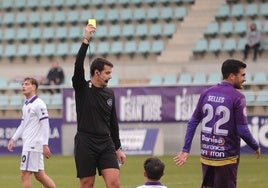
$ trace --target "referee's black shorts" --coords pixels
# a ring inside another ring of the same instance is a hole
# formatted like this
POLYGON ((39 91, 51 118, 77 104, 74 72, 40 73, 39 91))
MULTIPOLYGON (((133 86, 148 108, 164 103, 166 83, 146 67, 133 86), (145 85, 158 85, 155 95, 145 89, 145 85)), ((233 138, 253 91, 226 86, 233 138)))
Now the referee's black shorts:
POLYGON ((77 177, 80 178, 92 176, 96 176, 96 169, 98 169, 99 176, 101 174, 102 169, 113 168, 119 169, 119 166, 116 153, 114 144, 111 137, 110 136, 104 137, 98 137, 82 133, 77 133, 75 137, 75 161, 77 173, 77 177))

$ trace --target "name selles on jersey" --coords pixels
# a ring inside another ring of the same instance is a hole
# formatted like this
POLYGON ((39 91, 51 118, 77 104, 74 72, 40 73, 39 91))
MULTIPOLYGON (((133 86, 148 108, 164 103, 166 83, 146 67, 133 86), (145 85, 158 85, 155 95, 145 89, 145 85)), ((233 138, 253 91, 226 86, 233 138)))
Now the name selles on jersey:
POLYGON ((43 147, 44 139, 44 134, 42 131, 40 121, 41 121, 48 118, 48 113, 46 105, 41 99, 36 96, 27 103, 25 103, 22 110, 23 112, 22 121, 20 126, 24 127, 23 128, 22 137, 21 135, 23 142, 23 150, 26 151, 43 151, 43 147))
POLYGON ((200 138, 201 148, 201 159, 207 160, 213 163, 213 161, 223 161, 218 164, 222 166, 225 162, 229 163, 231 159, 232 160, 236 160, 240 152, 240 138, 237 133, 237 125, 247 125, 246 104, 245 97, 231 85, 227 82, 223 82, 219 84, 210 88, 202 93, 199 100, 197 107, 193 115, 196 119, 201 120, 201 125, 202 125, 200 138))

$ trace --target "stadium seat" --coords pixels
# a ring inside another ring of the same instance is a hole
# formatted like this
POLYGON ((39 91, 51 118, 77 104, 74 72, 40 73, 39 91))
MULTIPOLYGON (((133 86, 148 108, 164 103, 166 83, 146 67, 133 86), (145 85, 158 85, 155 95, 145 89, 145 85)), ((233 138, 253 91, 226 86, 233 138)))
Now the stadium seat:
POLYGON ((44 51, 43 51, 42 55, 47 56, 54 56, 56 51, 56 48, 55 43, 46 43, 44 47, 44 51))
POLYGON ((16 33, 16 39, 24 41, 29 38, 29 32, 28 27, 22 27, 18 28, 18 29, 16 33))
POLYGON ((135 21, 136 21, 140 22, 145 20, 146 16, 146 12, 144 8, 136 8, 135 10, 134 8, 133 18, 131 18, 135 21))
POLYGON ((263 27, 262 32, 267 34, 268 32, 268 19, 266 20, 265 21, 263 27))
POLYGON ((244 83, 248 84, 252 84, 253 80, 251 72, 247 71, 246 74, 246 82, 244 83))
POLYGON ((23 104, 23 100, 21 95, 19 94, 12 94, 10 97, 9 106, 17 108, 21 108, 22 104, 23 104))
POLYGON ((237 48, 236 43, 236 39, 232 37, 233 38, 227 38, 224 40, 223 47, 223 51, 225 51, 232 54, 235 50, 236 51, 237 48))
POLYGON ((222 49, 222 44, 221 39, 217 38, 213 39, 211 39, 209 43, 208 50, 208 52, 212 52, 216 54, 220 52, 222 49))
POLYGON ((144 24, 138 24, 136 28, 135 35, 135 36, 143 38, 141 37, 143 37, 147 36, 149 32, 148 26, 145 22, 144 24))
POLYGON ((183 85, 188 85, 192 83, 192 75, 189 73, 181 73, 178 80, 178 84, 183 85))
POLYGON ((109 9, 107 13, 106 20, 107 21, 113 23, 117 21, 118 21, 118 19, 120 16, 119 12, 117 8, 111 8, 113 9, 109 9))
POLYGON ((119 25, 113 24, 115 25, 111 25, 109 29, 109 33, 108 34, 109 38, 117 38, 121 36, 121 26, 119 25))
POLYGON ((183 20, 186 15, 187 15, 187 11, 186 7, 182 6, 179 6, 175 8, 174 13, 174 18, 179 20, 183 20))
POLYGON ((3 108, 8 107, 9 103, 9 96, 4 94, 0 94, 0 109, 3 110, 3 108))
POLYGON ((155 21, 159 18, 160 12, 158 7, 150 7, 147 11, 147 16, 146 14, 147 18, 145 19, 148 19, 152 21, 155 21))
POLYGON ((264 3, 262 3, 260 7, 259 15, 265 17, 267 20, 268 16, 268 10, 267 12, 268 8, 268 2, 264 3))
POLYGON ((126 24, 124 25, 123 26, 121 35, 123 36, 121 37, 125 37, 129 39, 130 38, 134 37, 136 35, 132 32, 135 31, 135 26, 132 24, 126 24))
POLYGON ((78 26, 73 26, 69 28, 68 35, 69 38, 74 40, 77 39, 81 38, 82 35, 82 31, 80 27, 78 26))
POLYGON ((212 84, 210 85, 216 84, 221 82, 222 78, 221 74, 219 73, 209 73, 208 75, 207 84, 212 84))
POLYGON ((117 0, 117 3, 120 5, 124 7, 128 5, 129 5, 130 1, 129 3, 129 0, 117 0))
POLYGON ((14 13, 15 14, 14 12, 6 12, 3 14, 2 23, 2 24, 6 25, 10 25, 14 24, 15 17, 14 13))
POLYGON ((164 41, 160 39, 156 40, 155 39, 152 43, 152 47, 151 51, 152 53, 159 54, 164 50, 165 46, 164 41))
MULTIPOLYGON (((40 23, 50 25, 48 24, 52 24, 54 21, 54 16, 52 11, 47 11, 43 12, 41 16, 41 20, 39 20, 40 23)), ((41 2, 43 2, 42 0, 41 2)))
POLYGON ((174 73, 175 74, 171 73, 167 73, 164 77, 163 84, 166 85, 170 85, 177 84, 177 75, 174 73))
POLYGON ((108 26, 106 25, 101 25, 96 27, 98 27, 98 29, 95 34, 95 37, 98 38, 103 39, 107 37, 108 37, 108 26))
POLYGON ((43 100, 46 105, 49 106, 51 103, 51 94, 47 93, 40 93, 38 96, 39 98, 43 100))
POLYGON ((150 78, 149 84, 152 85, 161 85, 163 81, 162 79, 163 79, 161 75, 157 74, 153 74, 150 78))
POLYGON ((196 44, 193 50, 193 53, 200 54, 205 53, 207 51, 208 47, 208 43, 207 39, 201 38, 203 39, 199 39, 196 44))
POLYGON ((3 9, 7 9, 7 10, 12 8, 14 4, 13 0, 2 0, 1 6, 3 9))
POLYGON ((79 49, 80 49, 82 43, 79 41, 80 42, 75 42, 71 43, 71 47, 70 51, 71 55, 76 55, 77 54, 79 49))
POLYGON ((150 52, 151 48, 150 42, 146 40, 143 40, 139 42, 137 49, 137 53, 144 54, 148 54, 150 52))
MULTIPOLYGON (((245 16, 252 18, 253 18, 257 17, 259 13, 258 6, 256 3, 250 3, 252 4, 247 4, 247 6, 245 10, 245 16)), ((267 10, 268 12, 268 9, 267 10)))
POLYGON ((34 27, 30 30, 29 35, 29 39, 32 40, 40 40, 41 33, 41 29, 38 27, 34 27))
POLYGON ((206 37, 213 36, 217 35, 219 32, 219 26, 217 21, 213 21, 209 23, 204 33, 204 34, 206 37))
POLYGON ((132 9, 128 8, 124 8, 124 10, 123 8, 119 14, 119 20, 126 22, 130 22, 128 21, 132 20, 133 16, 132 9))
POLYGON ((195 84, 202 85, 206 85, 207 83, 206 73, 197 73, 193 75, 193 78, 192 83, 195 84))
POLYGON ((6 28, 4 32, 4 35, 2 40, 9 41, 14 41, 16 36, 16 33, 15 28, 11 27, 10 28, 6 28))
POLYGON ((258 91, 256 97, 256 102, 259 103, 268 102, 268 91, 264 90, 262 91, 258 91))
POLYGON ((0 77, 0 88, 6 88, 8 85, 8 79, 5 77, 0 77))
MULTIPOLYGON (((67 18, 65 10, 58 10, 57 12, 56 10, 54 17, 53 22, 59 24, 64 24, 65 23, 67 18)), ((57 2, 59 1, 54 1, 57 2)), ((58 3, 57 5, 59 5, 58 3)))
POLYGON ((42 32, 42 36, 41 34, 42 39, 49 40, 53 39, 55 36, 54 27, 45 27, 43 31, 42 32))
MULTIPOLYGON (((107 18, 106 17, 106 13, 104 9, 96 9, 95 13, 94 14, 94 18, 96 18, 98 24, 99 23, 100 23, 106 20, 107 18)), ((102 2, 101 0, 100 2, 102 2)))
POLYGON ((233 25, 232 21, 228 21, 230 20, 222 22, 219 33, 223 35, 229 36, 230 35, 233 33, 233 25))
MULTIPOLYGON (((81 12, 80 19, 82 20, 86 20, 90 18, 93 18, 94 16, 92 12, 88 9, 83 9, 81 12)), ((88 0, 86 0, 87 2, 87 4, 89 4, 88 0)), ((98 19, 97 22, 98 24, 98 19)))
POLYGON ((68 43, 59 43, 57 47, 56 54, 58 56, 65 56, 69 54, 69 48, 68 43))
POLYGON ((42 9, 47 9, 52 6, 53 2, 52 4, 52 0, 47 0, 43 1, 41 0, 39 3, 39 7, 44 8, 42 9))
POLYGON ((107 55, 108 54, 110 50, 110 46, 109 42, 103 41, 105 42, 99 42, 98 44, 96 53, 102 55, 107 55))
POLYGON ((111 45, 111 50, 109 51, 113 54, 117 54, 116 55, 122 54, 123 50, 123 42, 119 40, 117 41, 113 41, 111 45))
POLYGON ((247 22, 243 20, 239 20, 241 21, 236 21, 234 25, 234 33, 239 35, 241 36, 245 35, 248 29, 247 22))
POLYGON ((150 26, 148 35, 155 38, 158 38, 163 35, 162 27, 159 23, 155 23, 150 26))
POLYGON ((16 56, 17 55, 17 51, 16 46, 15 44, 7 44, 5 47, 3 55, 5 57, 11 58, 16 56))
POLYGON ((24 57, 29 55, 30 51, 30 45, 28 43, 22 44, 24 43, 20 43, 18 49, 17 55, 20 57, 24 57))
MULTIPOLYGON (((79 11, 75 9, 76 10, 69 10, 66 16, 66 20, 67 22, 73 24, 71 23, 75 23, 80 19, 79 15, 79 11)), ((70 1, 72 0, 68 0, 70 1)))
MULTIPOLYGON (((57 9, 62 8, 64 5, 65 7, 65 0, 55 0, 57 1, 53 0, 51 6, 54 7, 59 8, 57 9)), ((58 11, 60 10, 56 10, 58 11)))
POLYGON ((176 27, 175 23, 171 23, 173 22, 169 23, 166 23, 164 24, 163 33, 162 32, 163 36, 172 37, 172 36, 176 31, 176 27))
POLYGON ((40 23, 41 17, 40 12, 38 11, 31 11, 29 15, 29 18, 28 19, 30 24, 34 24, 32 25, 40 23))
POLYGON ((217 19, 225 19, 229 17, 230 12, 230 8, 228 4, 224 4, 219 7, 215 17, 217 19))
POLYGON ((52 106, 59 107, 61 108, 63 100, 62 102, 62 94, 60 93, 53 93, 55 94, 51 95, 51 103, 50 103, 52 106))
POLYGON ((169 21, 173 19, 173 11, 172 7, 163 7, 161 10, 160 14, 159 19, 162 19, 166 21, 169 21))
POLYGON ((125 46, 124 53, 129 54, 133 54, 137 52, 137 44, 135 40, 130 40, 132 41, 126 41, 125 46))
POLYGON ((234 4, 230 13, 230 16, 233 17, 237 18, 237 19, 241 18, 244 14, 244 8, 242 4, 234 4))
POLYGON ((267 84, 267 77, 266 73, 262 72, 256 72, 253 77, 253 78, 252 82, 255 84, 267 84))
POLYGON ((16 22, 16 24, 25 25, 28 21, 28 17, 26 12, 18 12, 16 16, 15 24, 16 22))
POLYGON ((242 91, 243 95, 244 94, 246 101, 247 104, 250 104, 255 102, 256 100, 256 96, 254 91, 248 90, 242 91))
POLYGON ((246 42, 246 38, 242 37, 244 38, 240 38, 238 42, 237 49, 239 51, 243 51, 245 48, 246 42))
POLYGON ((43 53, 43 49, 41 44, 37 43, 36 43, 32 45, 31 48, 30 55, 36 57, 38 57, 42 55, 43 53))
POLYGON ((13 6, 13 8, 20 9, 18 10, 23 10, 27 5, 27 0, 21 0, 17 1, 15 0, 13 6))
POLYGON ((33 0, 27 0, 27 7, 30 7, 28 8, 35 10, 38 6, 39 8, 39 1, 33 0))
POLYGON ((66 26, 61 26, 57 27, 55 31, 55 35, 54 38, 57 39, 62 40, 66 39, 66 38, 68 35, 68 31, 66 26))

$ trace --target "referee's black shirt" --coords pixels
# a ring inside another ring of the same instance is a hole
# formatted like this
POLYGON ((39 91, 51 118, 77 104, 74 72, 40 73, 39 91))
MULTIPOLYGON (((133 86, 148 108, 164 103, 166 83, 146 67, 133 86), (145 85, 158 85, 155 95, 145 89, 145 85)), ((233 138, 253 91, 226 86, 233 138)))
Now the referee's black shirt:
POLYGON ((115 145, 116 151, 121 145, 119 135, 119 129, 116 112, 115 105, 115 99, 113 91, 107 87, 103 88, 98 88, 93 86, 90 82, 85 80, 84 61, 88 47, 88 44, 82 43, 76 58, 73 78, 72 76, 73 87, 75 91, 75 95, 77 118, 77 131, 81 133, 87 134, 98 137, 104 137, 111 136, 115 145))

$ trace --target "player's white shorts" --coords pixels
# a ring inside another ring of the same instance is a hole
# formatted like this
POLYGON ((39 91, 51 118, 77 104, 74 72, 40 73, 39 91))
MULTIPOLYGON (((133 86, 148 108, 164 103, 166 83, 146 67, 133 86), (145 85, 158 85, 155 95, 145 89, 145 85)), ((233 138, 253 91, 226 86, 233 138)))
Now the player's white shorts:
POLYGON ((42 152, 30 151, 23 151, 21 157, 21 163, 20 170, 26 171, 37 172, 40 170, 44 170, 44 163, 43 154, 42 152))

